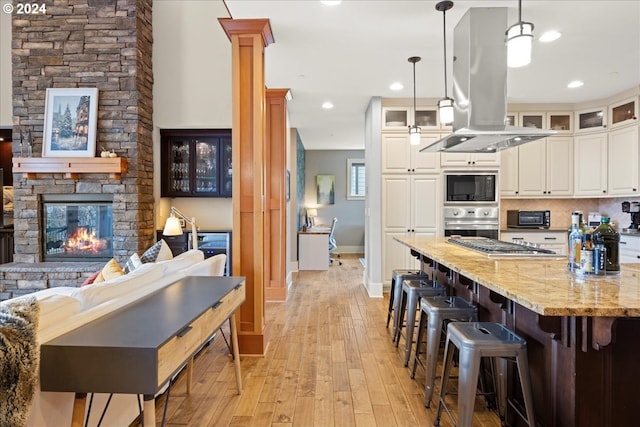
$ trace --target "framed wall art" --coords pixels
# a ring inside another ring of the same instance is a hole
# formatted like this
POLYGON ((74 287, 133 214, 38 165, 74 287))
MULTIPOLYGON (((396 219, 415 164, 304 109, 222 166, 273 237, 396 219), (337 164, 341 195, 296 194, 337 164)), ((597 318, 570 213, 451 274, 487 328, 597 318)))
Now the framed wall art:
POLYGON ((316 175, 317 191, 317 204, 322 205, 331 204, 335 204, 335 175, 316 175))
POLYGON ((46 92, 45 113, 45 120, 43 134, 43 146, 42 157, 95 157, 96 145, 98 88, 48 88, 46 92))

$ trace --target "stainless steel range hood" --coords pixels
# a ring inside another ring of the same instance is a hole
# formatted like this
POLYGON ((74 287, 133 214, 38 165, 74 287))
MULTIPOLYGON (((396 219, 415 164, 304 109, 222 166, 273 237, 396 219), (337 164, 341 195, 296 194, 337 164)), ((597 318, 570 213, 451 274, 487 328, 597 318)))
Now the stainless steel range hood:
POLYGON ((421 150, 428 152, 444 151, 449 152, 494 152, 549 136, 557 132, 534 128, 510 126, 506 124, 507 74, 507 50, 505 40, 505 31, 508 26, 507 19, 507 8, 470 8, 461 19, 454 29, 454 47, 453 80, 454 116, 453 133, 421 150))

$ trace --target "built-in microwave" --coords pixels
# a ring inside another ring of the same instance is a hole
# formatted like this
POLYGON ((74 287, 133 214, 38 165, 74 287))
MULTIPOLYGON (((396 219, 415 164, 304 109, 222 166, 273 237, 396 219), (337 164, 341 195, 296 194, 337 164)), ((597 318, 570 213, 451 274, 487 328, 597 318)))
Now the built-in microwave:
POLYGON ((497 172, 476 172, 472 173, 464 172, 449 172, 445 174, 445 197, 444 202, 449 205, 454 204, 485 204, 498 203, 497 172))

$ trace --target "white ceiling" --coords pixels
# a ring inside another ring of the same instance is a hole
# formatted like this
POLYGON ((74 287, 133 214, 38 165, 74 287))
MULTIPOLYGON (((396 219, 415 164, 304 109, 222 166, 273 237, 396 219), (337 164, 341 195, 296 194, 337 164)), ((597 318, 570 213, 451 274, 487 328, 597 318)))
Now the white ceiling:
MULTIPOLYGON (((407 60, 409 56, 420 56, 423 60, 416 65, 416 97, 441 98, 444 93, 443 60, 443 14, 435 10, 436 1, 412 0, 345 0, 337 6, 326 6, 315 0, 225 0, 233 18, 269 18, 275 41, 265 50, 266 87, 291 89, 293 99, 288 103, 291 126, 298 128, 305 149, 364 149, 364 113, 371 96, 413 97, 412 66, 407 60), (390 91, 389 84, 400 80, 405 88, 398 92, 390 91), (329 99, 335 106, 331 111, 323 110, 320 105, 329 99)), ((640 84, 640 1, 550 1, 530 0, 522 2, 522 19, 535 25, 534 35, 538 38, 545 30, 556 29, 564 34, 558 41, 544 44, 535 40, 531 64, 524 68, 508 70, 508 101, 514 103, 574 103, 600 99, 620 92, 640 84), (580 89, 566 89, 567 82, 575 79, 583 80, 586 84, 580 89)), ((503 1, 457 1, 447 15, 447 44, 449 84, 453 51, 452 30, 469 7, 509 7, 509 24, 517 22, 517 0, 503 1)))

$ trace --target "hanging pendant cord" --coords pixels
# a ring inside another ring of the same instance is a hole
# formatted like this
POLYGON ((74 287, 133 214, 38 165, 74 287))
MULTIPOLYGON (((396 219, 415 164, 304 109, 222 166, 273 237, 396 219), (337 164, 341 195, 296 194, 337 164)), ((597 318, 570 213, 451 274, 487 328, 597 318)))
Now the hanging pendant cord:
POLYGON ((446 41, 446 10, 443 10, 443 33, 444 55, 444 72, 445 94, 445 98, 447 98, 447 86, 448 88, 447 79, 447 67, 446 60, 447 56, 446 41))
POLYGON ((415 125, 417 117, 416 106, 416 81, 415 72, 416 62, 413 62, 413 92, 414 120, 414 125, 415 125))

